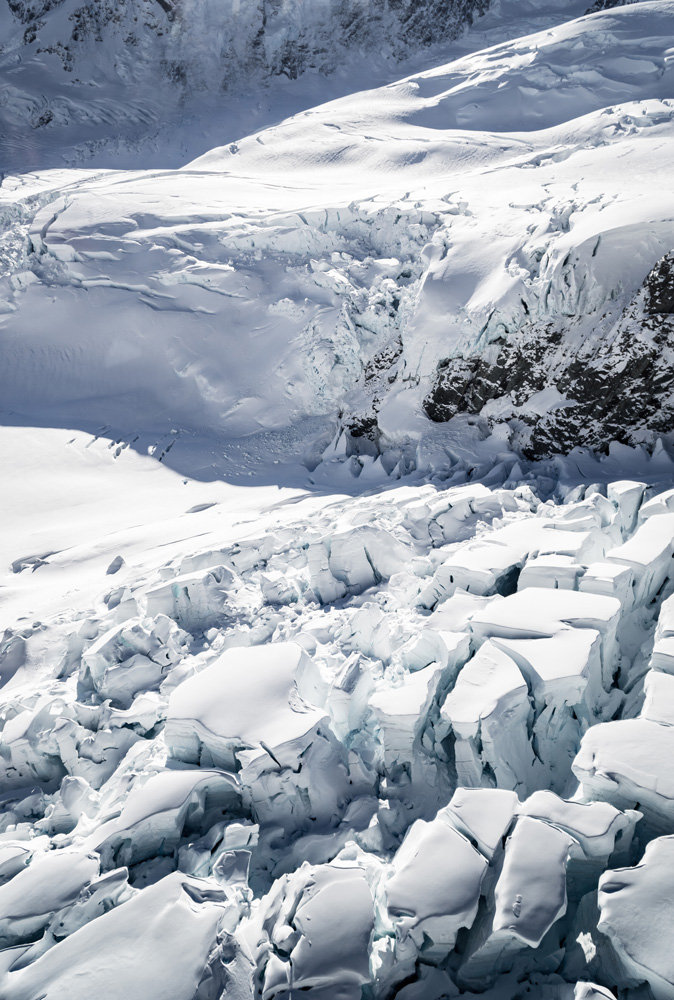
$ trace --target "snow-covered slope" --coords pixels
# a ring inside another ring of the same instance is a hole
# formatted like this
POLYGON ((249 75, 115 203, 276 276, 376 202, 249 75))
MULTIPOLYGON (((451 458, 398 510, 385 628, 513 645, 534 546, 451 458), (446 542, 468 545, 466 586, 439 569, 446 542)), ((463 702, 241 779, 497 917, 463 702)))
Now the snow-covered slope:
POLYGON ((671 456, 674 325, 674 0, 594 4, 500 0, 461 37, 452 37, 482 6, 462 3, 140 3, 12 3, 0 14, 5 167, 0 194, 0 505, 0 997, 15 1000, 442 1000, 462 996, 500 1000, 674 1000, 671 945, 674 806, 674 462, 671 456))
POLYGON ((398 62, 461 35, 463 29, 488 8, 488 0, 327 0, 315 4, 309 0, 156 0, 92 0, 9 0, 0 7, 0 63, 5 76, 0 92, 0 119, 6 131, 7 145, 0 157, 0 166, 17 163, 26 169, 64 153, 70 161, 89 158, 128 161, 139 151, 142 165, 152 153, 179 163, 183 145, 199 147, 199 131, 231 130, 278 101, 264 92, 269 82, 293 80, 309 71, 320 87, 328 76, 346 77, 354 73, 371 80, 375 65, 381 75, 398 62), (363 73, 363 60, 373 65, 363 73))
POLYGON ((480 415, 484 432, 501 424, 512 448, 532 456, 568 451, 575 445, 605 447, 612 439, 638 445, 669 429, 672 272, 672 152, 674 4, 661 0, 592 15, 540 34, 487 50, 389 86, 333 102, 207 154, 179 171, 124 172, 60 171, 4 179, 5 255, 2 395, 6 406, 24 417, 90 427, 108 424, 120 435, 195 426, 231 437, 298 426, 306 417, 325 418, 325 434, 343 434, 342 451, 388 452, 418 465, 420 439, 452 444, 454 426, 436 427, 459 412, 480 415))

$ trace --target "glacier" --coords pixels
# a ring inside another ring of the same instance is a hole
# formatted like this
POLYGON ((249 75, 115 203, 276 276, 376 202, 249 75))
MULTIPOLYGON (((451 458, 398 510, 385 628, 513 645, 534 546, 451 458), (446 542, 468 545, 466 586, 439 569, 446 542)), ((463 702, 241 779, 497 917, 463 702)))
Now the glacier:
POLYGON ((674 341, 674 3, 540 0, 321 0, 124 0, 10 0, 0 12, 0 451, 3 460, 0 611, 0 998, 24 1000, 358 1000, 523 1000, 674 1000, 670 939, 674 818, 674 466, 672 352, 674 341))
MULTIPOLYGON (((655 997, 671 995, 671 976, 661 946, 632 946, 627 887, 651 900, 639 873, 657 862, 672 836, 674 792, 668 790, 671 676, 648 658, 670 623, 674 576, 668 564, 649 589, 632 576, 624 598, 579 587, 587 574, 602 580, 602 569, 651 523, 671 548, 667 492, 625 481, 546 502, 528 490, 478 489, 467 503, 466 487, 400 486, 359 497, 306 498, 268 507, 269 529, 187 557, 203 569, 187 576, 181 554, 142 572, 121 566, 127 598, 109 608, 99 595, 73 633, 72 611, 4 637, 4 663, 21 637, 24 658, 3 685, 1 753, 4 771, 0 879, 5 996, 83 996, 95 988, 112 997, 132 990, 179 997, 288 996, 301 989, 322 998, 403 995, 413 981, 426 996, 452 996, 464 991, 513 997, 525 979, 561 995, 576 982, 633 989, 645 981, 655 997), (429 608, 420 600, 447 549, 452 560, 506 533, 519 543, 523 568, 499 590, 465 579, 429 608), (567 548, 568 524, 582 527, 595 516, 607 563, 579 562, 551 588, 527 585, 526 565, 540 563, 539 549, 567 548), (364 520, 389 538, 387 572, 363 578, 357 570, 364 520), (193 965, 155 964, 153 933, 190 943, 193 965), (433 508, 455 509, 459 510, 448 538, 432 539, 433 508), (103 956, 120 934, 131 957, 124 976, 103 956), (174 589, 197 607, 188 617, 179 603, 159 611, 156 594, 174 589), (341 536, 343 556, 315 561, 310 552, 341 536), (219 579, 217 588, 190 590, 185 579, 219 579), (490 509, 492 522, 465 523, 480 509, 490 509), (127 681, 116 689, 106 679, 116 672, 127 681), (145 926, 148 905, 158 930, 145 926)), ((223 530, 214 505, 201 512, 221 539, 223 530)))

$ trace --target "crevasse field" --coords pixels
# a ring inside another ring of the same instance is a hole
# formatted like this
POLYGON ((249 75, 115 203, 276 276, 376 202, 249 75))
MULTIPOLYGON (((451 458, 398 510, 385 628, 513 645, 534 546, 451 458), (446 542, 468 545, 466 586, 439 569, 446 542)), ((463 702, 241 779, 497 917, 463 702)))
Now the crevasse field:
POLYGON ((14 1000, 674 1000, 674 0, 634 3, 540 0, 88 0, 0 0, 0 999, 14 1000))

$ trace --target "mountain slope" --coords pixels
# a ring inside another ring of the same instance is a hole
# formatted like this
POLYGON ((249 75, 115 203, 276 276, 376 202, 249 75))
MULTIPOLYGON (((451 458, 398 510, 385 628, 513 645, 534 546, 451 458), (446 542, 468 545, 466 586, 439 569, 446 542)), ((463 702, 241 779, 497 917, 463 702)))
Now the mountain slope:
POLYGON ((478 414, 483 435, 493 432, 529 457, 569 451, 574 445, 647 444, 670 428, 670 263, 674 210, 669 178, 672 153, 674 4, 661 0, 584 17, 552 30, 493 48, 380 89, 337 100, 209 153, 179 171, 54 173, 5 180, 3 211, 13 225, 6 236, 3 397, 9 409, 45 422, 107 423, 120 434, 197 427, 231 438, 301 426, 307 418, 321 418, 343 438, 344 453, 383 453, 417 464, 420 442, 439 436, 451 452, 454 414, 478 414), (619 388, 627 365, 632 403, 625 406, 619 388))
POLYGON ((122 2, 12 2, 0 16, 4 168, 0 197, 0 497, 0 998, 8 1000, 539 1000, 674 1000, 670 931, 674 914, 674 460, 672 454, 674 299, 673 72, 674 0, 584 5, 558 0, 500 0, 459 37, 443 41, 480 8, 462 3, 122 2))
POLYGON ((363 75, 363 60, 372 64, 367 71, 384 78, 398 61, 455 38, 487 8, 489 0, 323 0, 318 5, 304 0, 261 0, 253 3, 237 0, 127 0, 83 3, 79 0, 10 0, 0 8, 0 64, 4 78, 0 91, 0 120, 7 135, 0 168, 30 170, 41 164, 104 158, 112 165, 137 162, 146 167, 149 158, 174 165, 200 150, 208 149, 201 133, 223 136, 222 129, 235 132, 268 105, 282 115, 275 96, 264 93, 269 83, 295 80, 309 71, 319 88, 333 75, 337 93, 349 88, 349 75, 363 75))

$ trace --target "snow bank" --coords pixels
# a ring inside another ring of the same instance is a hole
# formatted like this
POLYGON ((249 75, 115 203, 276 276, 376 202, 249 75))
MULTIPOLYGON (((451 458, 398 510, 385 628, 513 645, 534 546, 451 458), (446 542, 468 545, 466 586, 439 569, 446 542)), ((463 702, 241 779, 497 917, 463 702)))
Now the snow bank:
POLYGON ((171 756, 188 763, 219 767, 237 772, 257 818, 262 822, 282 823, 288 831, 311 819, 323 823, 334 819, 345 790, 346 772, 342 765, 344 754, 330 730, 326 713, 303 702, 295 685, 296 672, 307 655, 298 643, 276 643, 264 646, 231 648, 204 670, 183 682, 170 694, 165 735, 171 756), (333 780, 327 782, 327 775, 333 772, 333 780))
POLYGON ((573 764, 573 770, 581 784, 583 797, 587 800, 607 801, 619 808, 639 808, 651 828, 663 833, 669 832, 674 822, 674 783, 671 779, 668 764, 674 743, 674 728, 644 717, 605 723, 588 730, 583 738, 580 750, 573 764))
POLYGON ((525 815, 519 819, 506 844, 503 868, 497 881, 491 906, 470 935, 465 957, 460 970, 460 981, 464 987, 495 979, 499 971, 511 967, 517 953, 523 949, 537 947, 547 932, 566 910, 566 862, 574 839, 562 831, 525 815))

